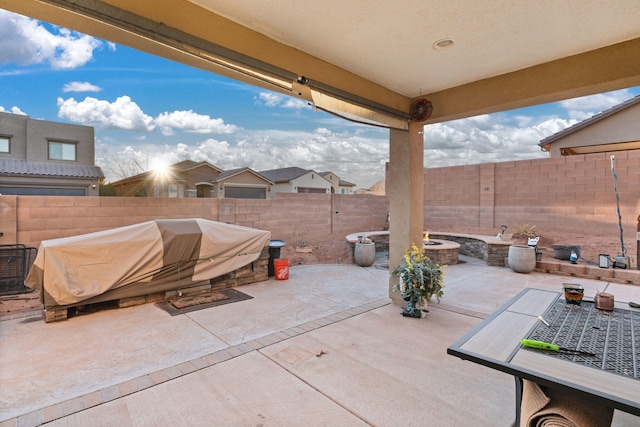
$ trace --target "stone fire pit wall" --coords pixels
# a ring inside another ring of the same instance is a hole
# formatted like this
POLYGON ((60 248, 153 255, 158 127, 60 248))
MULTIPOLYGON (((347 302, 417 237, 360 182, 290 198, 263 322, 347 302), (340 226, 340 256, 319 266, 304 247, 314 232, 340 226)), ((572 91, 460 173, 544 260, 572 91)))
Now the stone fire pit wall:
POLYGON ((441 265, 454 265, 458 264, 459 260, 458 256, 459 254, 460 245, 455 242, 430 238, 431 241, 439 243, 439 245, 424 245, 425 253, 431 261, 441 265))
POLYGON ((430 233, 430 238, 447 240, 457 242, 460 246, 459 253, 468 256, 484 260, 490 266, 496 266, 505 267, 505 261, 508 257, 509 248, 513 242, 506 242, 494 237, 470 235, 469 236, 451 233, 430 233))
MULTIPOLYGON (((456 249, 460 254, 484 260, 490 266, 498 266, 503 267, 507 265, 508 253, 513 241, 507 241, 491 236, 487 236, 441 232, 429 232, 430 239, 438 239, 442 241, 455 242, 460 246, 456 249)), ((389 231, 369 231, 367 232, 353 233, 346 236, 346 240, 350 245, 352 249, 352 254, 359 235, 363 235, 368 239, 374 242, 376 246, 376 251, 388 250, 389 231)), ((436 262, 453 266, 454 262, 442 262, 433 260, 436 262)))

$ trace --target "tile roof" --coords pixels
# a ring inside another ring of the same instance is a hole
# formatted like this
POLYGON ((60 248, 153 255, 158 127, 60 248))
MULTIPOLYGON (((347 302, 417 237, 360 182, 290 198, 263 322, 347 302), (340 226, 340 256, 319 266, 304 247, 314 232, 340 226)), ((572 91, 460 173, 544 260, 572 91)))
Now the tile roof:
POLYGON ((238 168, 225 171, 221 173, 215 178, 210 182, 219 182, 224 180, 230 177, 241 173, 247 171, 263 179, 268 182, 272 183, 268 178, 257 172, 248 167, 241 167, 243 168, 238 168))
POLYGON ((306 174, 314 171, 304 169, 297 167, 287 167, 289 168, 284 168, 261 171, 258 173, 275 183, 283 182, 287 182, 297 178, 306 174))
POLYGON ((356 184, 340 179, 339 181, 339 185, 342 186, 349 186, 353 187, 357 185, 356 184))
POLYGON ((640 103, 640 95, 637 96, 610 108, 610 109, 603 111, 587 119, 577 123, 554 134, 542 139, 538 145, 542 147, 547 145, 570 134, 593 124, 608 117, 634 105, 640 103))
MULTIPOLYGON (((338 185, 341 186, 355 186, 355 184, 348 181, 342 179, 338 177, 339 182, 338 185)), ((320 175, 326 178, 326 177, 328 174, 332 174, 336 176, 336 177, 338 176, 334 173, 330 171, 325 171, 323 172, 319 172, 319 176, 320 175)))
POLYGON ((205 165, 210 167, 220 172, 223 170, 206 161, 197 162, 190 160, 185 160, 180 162, 178 162, 170 165, 167 167, 173 170, 180 172, 190 170, 205 165))
POLYGON ((36 162, 28 161, 24 159, 6 158, 0 158, 0 176, 31 176, 81 178, 103 179, 104 175, 100 167, 96 166, 56 163, 36 162))
MULTIPOLYGON (((192 170, 201 166, 207 166, 219 172, 223 170, 206 161, 197 162, 190 160, 185 160, 167 166, 167 169, 176 173, 186 172, 184 171, 192 170)), ((133 182, 145 180, 149 178, 154 172, 153 170, 149 170, 127 177, 118 180, 110 183, 117 185, 123 184, 129 182, 133 182)))

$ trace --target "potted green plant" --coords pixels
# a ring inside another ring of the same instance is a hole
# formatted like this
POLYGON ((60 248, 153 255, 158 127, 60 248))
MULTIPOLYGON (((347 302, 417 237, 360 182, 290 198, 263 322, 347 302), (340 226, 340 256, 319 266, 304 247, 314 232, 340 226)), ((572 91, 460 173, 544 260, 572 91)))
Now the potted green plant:
POLYGON ((425 316, 428 311, 427 306, 433 295, 437 297, 438 303, 443 295, 444 283, 443 285, 444 272, 443 268, 445 267, 431 261, 426 255, 424 249, 413 244, 407 249, 402 261, 390 274, 399 278, 399 282, 393 286, 393 291, 399 292, 408 305, 403 310, 403 316, 420 318, 425 316))

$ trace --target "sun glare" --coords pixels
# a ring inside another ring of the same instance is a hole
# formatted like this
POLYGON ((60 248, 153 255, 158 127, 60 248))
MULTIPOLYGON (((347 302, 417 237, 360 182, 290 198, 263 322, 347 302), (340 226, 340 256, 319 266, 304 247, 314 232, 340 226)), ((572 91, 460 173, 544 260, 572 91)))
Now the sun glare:
POLYGON ((169 172, 169 164, 165 161, 161 159, 155 159, 151 165, 151 169, 157 180, 158 179, 167 179, 169 172))

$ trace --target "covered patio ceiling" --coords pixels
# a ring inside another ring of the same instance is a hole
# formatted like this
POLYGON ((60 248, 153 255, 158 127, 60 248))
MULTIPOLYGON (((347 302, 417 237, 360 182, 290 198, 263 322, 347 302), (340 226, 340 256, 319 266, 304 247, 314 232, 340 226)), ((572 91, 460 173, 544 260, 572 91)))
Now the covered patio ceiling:
POLYGON ((427 124, 640 85, 640 10, 637 0, 567 0, 563 1, 445 0, 299 0, 295 2, 283 0, 0 0, 2 8, 214 72, 226 76, 313 102, 318 108, 357 117, 398 129, 407 129, 412 104, 418 99, 428 99, 434 109, 427 119, 413 116, 415 120, 427 124))

